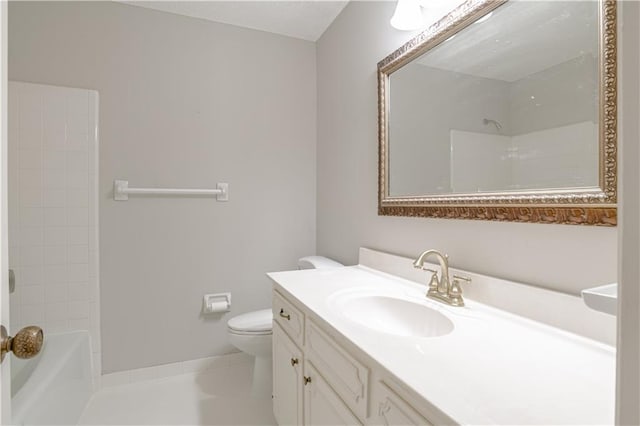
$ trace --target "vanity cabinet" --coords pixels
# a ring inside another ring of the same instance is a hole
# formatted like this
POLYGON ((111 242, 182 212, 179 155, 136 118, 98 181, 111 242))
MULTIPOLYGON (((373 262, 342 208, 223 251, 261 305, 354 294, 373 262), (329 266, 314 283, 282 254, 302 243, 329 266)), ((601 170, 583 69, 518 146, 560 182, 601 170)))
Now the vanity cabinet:
POLYGON ((303 308, 297 307, 280 294, 274 291, 273 304, 274 317, 273 330, 273 411, 279 425, 426 425, 432 424, 408 402, 384 383, 383 377, 374 366, 368 365, 342 345, 325 329, 306 315, 303 308))

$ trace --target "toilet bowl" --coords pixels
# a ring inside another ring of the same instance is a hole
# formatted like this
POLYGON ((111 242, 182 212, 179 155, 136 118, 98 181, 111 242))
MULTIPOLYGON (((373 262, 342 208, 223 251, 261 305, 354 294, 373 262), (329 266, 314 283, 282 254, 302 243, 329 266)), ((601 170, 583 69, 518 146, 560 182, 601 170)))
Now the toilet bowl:
POLYGON ((271 391, 271 386, 272 320, 273 318, 271 309, 266 309, 255 311, 233 317, 228 322, 228 334, 230 343, 241 351, 255 357, 253 372, 252 392, 255 396, 264 395, 268 395, 271 391))
MULTIPOLYGON (((230 343, 241 351, 255 357, 253 372, 252 395, 257 396, 269 395, 272 390, 272 325, 273 317, 271 309, 264 309, 235 316, 228 321, 228 334, 230 343)), ((299 269, 319 269, 340 267, 344 265, 322 256, 309 256, 299 259, 298 264, 299 269)))

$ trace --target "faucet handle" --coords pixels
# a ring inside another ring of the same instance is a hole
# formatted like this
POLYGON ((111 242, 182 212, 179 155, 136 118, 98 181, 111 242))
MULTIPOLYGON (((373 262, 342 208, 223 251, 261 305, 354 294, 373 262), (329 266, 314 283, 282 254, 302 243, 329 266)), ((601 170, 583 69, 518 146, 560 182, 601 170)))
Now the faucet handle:
POLYGON ((471 283, 472 281, 473 280, 469 277, 457 275, 453 275, 453 278, 456 280, 460 280, 464 281, 468 283, 471 283))
POLYGON ((428 293, 426 294, 433 293, 437 293, 438 285, 439 287, 439 282, 438 278, 437 271, 433 269, 423 267, 422 269, 424 270, 432 273, 430 283, 429 281, 428 288, 428 293))
POLYGON ((471 278, 464 276, 457 275, 453 274, 453 279, 448 290, 447 294, 451 301, 451 304, 455 306, 464 306, 464 301, 462 295, 462 290, 460 286, 460 280, 470 283, 471 282, 471 278))

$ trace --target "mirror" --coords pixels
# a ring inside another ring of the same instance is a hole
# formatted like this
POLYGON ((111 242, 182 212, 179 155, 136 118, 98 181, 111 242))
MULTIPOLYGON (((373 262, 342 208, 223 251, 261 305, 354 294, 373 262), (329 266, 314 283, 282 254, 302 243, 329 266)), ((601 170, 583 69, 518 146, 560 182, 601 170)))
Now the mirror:
POLYGON ((395 215, 600 225, 613 226, 616 222, 616 7, 614 0, 590 1, 514 1, 470 0, 383 60, 378 64, 380 161, 379 186, 379 214, 395 215))

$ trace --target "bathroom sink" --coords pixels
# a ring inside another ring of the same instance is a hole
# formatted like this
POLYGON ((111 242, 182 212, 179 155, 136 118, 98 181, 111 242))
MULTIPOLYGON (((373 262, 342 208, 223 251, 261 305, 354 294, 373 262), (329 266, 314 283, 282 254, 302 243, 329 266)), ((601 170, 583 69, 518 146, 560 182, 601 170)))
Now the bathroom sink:
POLYGON ((453 331, 454 325, 452 321, 440 312, 425 305, 408 300, 387 296, 367 295, 359 297, 350 297, 340 302, 340 309, 343 315, 352 321, 368 328, 381 332, 398 336, 409 337, 435 337, 445 335, 453 331))

